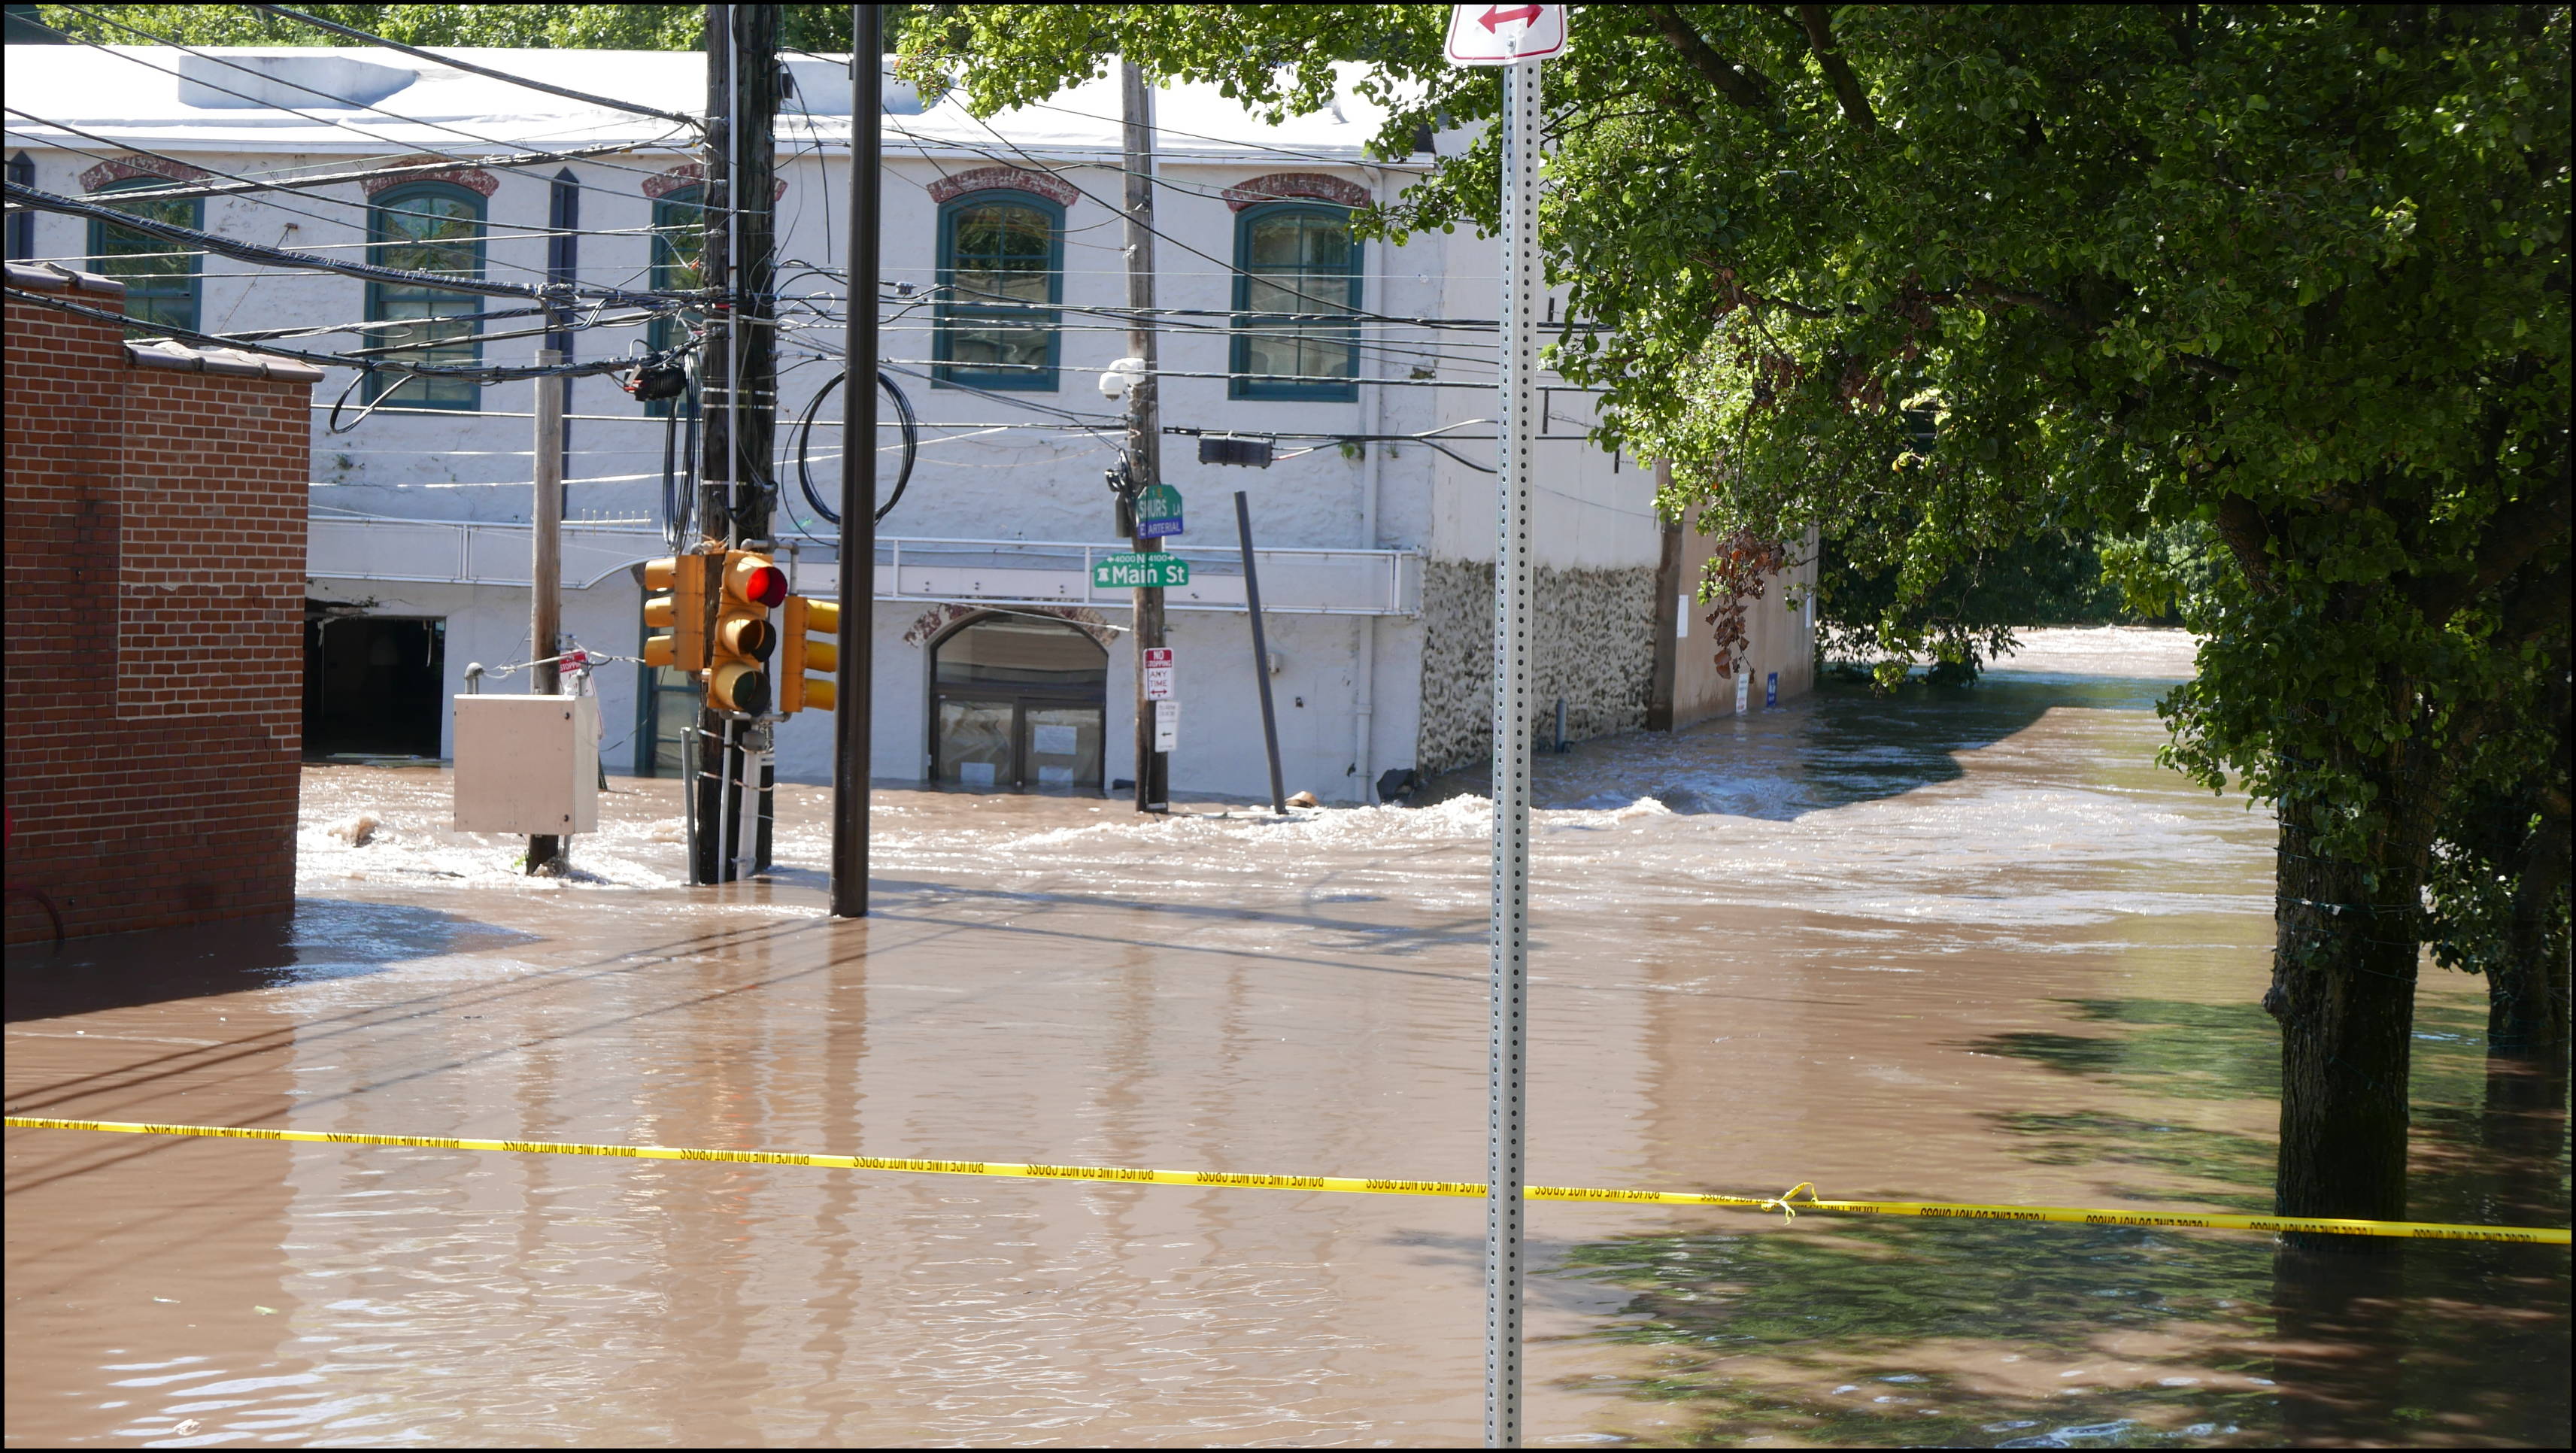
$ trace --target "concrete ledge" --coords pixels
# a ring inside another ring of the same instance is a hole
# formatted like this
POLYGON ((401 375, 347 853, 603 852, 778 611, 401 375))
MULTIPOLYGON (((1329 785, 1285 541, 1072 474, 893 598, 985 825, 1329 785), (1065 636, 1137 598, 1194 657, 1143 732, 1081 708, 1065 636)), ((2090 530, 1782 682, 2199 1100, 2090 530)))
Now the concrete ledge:
POLYGON ((50 263, 36 264, 10 262, 6 265, 8 285, 16 287, 52 292, 66 290, 120 298, 127 294, 126 286, 115 279, 50 263))
POLYGON ((169 340, 148 343, 130 342, 124 345, 132 365, 146 368, 234 375, 308 384, 320 381, 325 376, 321 368, 292 360, 259 355, 236 349, 198 349, 169 340))

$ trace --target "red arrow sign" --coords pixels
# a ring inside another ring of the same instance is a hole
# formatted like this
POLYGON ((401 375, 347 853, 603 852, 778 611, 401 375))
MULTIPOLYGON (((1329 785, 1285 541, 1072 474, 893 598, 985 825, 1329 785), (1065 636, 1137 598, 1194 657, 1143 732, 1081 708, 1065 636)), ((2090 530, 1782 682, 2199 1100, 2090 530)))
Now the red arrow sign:
POLYGON ((1497 31, 1500 25, 1516 21, 1525 22, 1535 22, 1543 13, 1543 7, 1535 4, 1506 8, 1498 6, 1490 7, 1480 19, 1480 23, 1490 32, 1497 31))

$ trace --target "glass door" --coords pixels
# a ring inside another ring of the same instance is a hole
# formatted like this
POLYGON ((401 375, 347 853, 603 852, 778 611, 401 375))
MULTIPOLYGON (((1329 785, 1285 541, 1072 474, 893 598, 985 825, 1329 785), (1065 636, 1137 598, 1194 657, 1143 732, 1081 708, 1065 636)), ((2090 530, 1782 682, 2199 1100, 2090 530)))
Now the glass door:
POLYGON ((1086 633, 1059 621, 1031 616, 991 615, 971 621, 935 646, 930 699, 931 778, 934 783, 972 790, 1038 789, 1097 790, 1102 781, 1107 659, 1105 650, 1086 633))

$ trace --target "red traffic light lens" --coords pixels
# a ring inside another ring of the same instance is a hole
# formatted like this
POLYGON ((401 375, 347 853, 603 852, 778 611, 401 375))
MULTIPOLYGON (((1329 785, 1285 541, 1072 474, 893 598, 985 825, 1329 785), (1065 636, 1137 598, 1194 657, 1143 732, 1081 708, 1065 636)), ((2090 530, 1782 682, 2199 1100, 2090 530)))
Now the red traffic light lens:
POLYGON ((743 584, 745 598, 757 605, 774 608, 784 603, 788 595, 788 581, 785 572, 774 566, 764 566, 755 568, 746 574, 743 584))

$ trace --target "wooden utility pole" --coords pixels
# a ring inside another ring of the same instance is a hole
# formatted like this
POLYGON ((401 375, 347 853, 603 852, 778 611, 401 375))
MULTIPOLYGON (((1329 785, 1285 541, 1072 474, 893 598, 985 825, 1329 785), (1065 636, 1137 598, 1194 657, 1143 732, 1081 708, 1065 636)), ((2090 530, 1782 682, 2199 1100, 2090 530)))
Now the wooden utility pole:
MULTIPOLYGON (((560 689, 560 669, 556 659, 561 649, 560 609, 564 404, 561 382, 549 375, 533 379, 534 406, 531 614, 532 695, 556 695, 560 689)), ((563 838, 555 835, 531 835, 525 871, 536 874, 553 870, 563 855, 563 838)), ((536 350, 536 362, 542 367, 561 363, 565 355, 551 347, 536 350)))
POLYGON ((843 416, 843 460, 839 559, 840 609, 837 639, 833 850, 830 889, 833 916, 862 917, 868 912, 869 789, 872 754, 872 640, 876 497, 877 300, 881 187, 881 5, 852 6, 853 95, 843 416))
MULTIPOLYGON (((721 291, 708 313, 701 357, 701 486, 698 514, 707 549, 768 548, 776 483, 771 473, 776 405, 773 275, 774 128, 778 100, 777 5, 710 5, 705 30, 708 53, 707 143, 702 201, 702 277, 721 291)), ((692 882, 728 882, 766 866, 764 821, 773 775, 770 725, 701 706, 697 734, 692 882)))
MULTIPOLYGON (((1143 70, 1131 60, 1121 59, 1125 184, 1125 245, 1130 355, 1142 361, 1141 371, 1129 380, 1125 496, 1131 501, 1160 483, 1157 340, 1151 314, 1154 304, 1153 90, 1143 70)), ((1155 750, 1154 706, 1146 697, 1145 651, 1165 644, 1164 594, 1158 587, 1139 587, 1134 591, 1136 809, 1141 812, 1168 812, 1168 755, 1155 750)), ((1133 535, 1133 548, 1140 552, 1162 550, 1162 540, 1133 535)))

